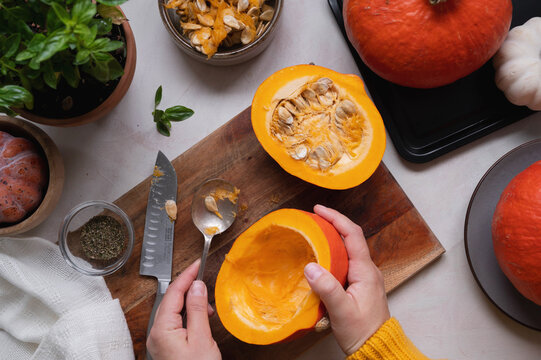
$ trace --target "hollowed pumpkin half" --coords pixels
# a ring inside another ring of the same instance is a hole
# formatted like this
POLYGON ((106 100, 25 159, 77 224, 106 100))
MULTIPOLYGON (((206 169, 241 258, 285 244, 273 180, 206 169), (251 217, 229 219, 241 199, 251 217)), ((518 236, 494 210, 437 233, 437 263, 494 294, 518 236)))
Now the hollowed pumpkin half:
POLYGON ((376 107, 366 93, 363 82, 357 75, 343 74, 317 65, 297 65, 280 70, 269 77, 260 85, 253 99, 251 113, 252 125, 256 136, 267 153, 287 172, 303 180, 322 187, 332 189, 347 189, 359 185, 371 176, 378 166, 384 154, 386 143, 385 131, 382 119, 376 107))
POLYGON ((275 343, 298 337, 312 329, 325 313, 324 307, 317 295, 312 292, 304 276, 304 266, 310 262, 316 262, 329 271, 344 285, 346 280, 348 265, 347 255, 342 239, 333 226, 318 215, 295 209, 280 209, 265 216, 251 226, 237 238, 221 267, 216 282, 215 293, 216 309, 222 323, 229 332, 240 340, 247 343, 263 345, 275 343))

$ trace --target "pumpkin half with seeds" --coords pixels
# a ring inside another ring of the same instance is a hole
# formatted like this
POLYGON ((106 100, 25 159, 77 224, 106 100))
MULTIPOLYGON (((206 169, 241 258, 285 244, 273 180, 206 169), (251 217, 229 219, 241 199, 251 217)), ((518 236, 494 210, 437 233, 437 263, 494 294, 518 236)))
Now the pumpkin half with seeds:
POLYGON ((385 130, 382 119, 377 109, 365 91, 363 81, 356 75, 342 74, 326 68, 314 65, 297 65, 280 70, 272 75, 260 85, 253 99, 251 113, 252 125, 257 138, 267 153, 287 172, 303 180, 325 188, 334 189, 347 189, 359 185, 371 176, 378 166, 384 154, 386 142, 385 130))

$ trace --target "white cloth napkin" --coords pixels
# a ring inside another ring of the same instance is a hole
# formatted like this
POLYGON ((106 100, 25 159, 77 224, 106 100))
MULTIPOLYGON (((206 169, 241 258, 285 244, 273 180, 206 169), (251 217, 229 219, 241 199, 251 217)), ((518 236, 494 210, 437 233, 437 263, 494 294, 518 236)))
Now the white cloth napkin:
POLYGON ((66 359, 81 360, 108 359, 121 360, 134 358, 132 342, 125 318, 118 300, 113 300, 103 278, 82 275, 68 266, 62 257, 57 245, 40 238, 0 238, 0 359, 18 360, 23 359, 40 359, 54 360, 66 359))

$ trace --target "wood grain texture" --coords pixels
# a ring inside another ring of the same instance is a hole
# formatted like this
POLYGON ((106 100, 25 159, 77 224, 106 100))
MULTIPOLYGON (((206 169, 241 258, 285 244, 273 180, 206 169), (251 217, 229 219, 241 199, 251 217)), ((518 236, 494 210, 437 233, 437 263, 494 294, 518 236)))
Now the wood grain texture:
MULTIPOLYGON (((313 205, 318 203, 337 209, 362 226, 375 262, 384 274, 386 290, 390 291, 435 259, 445 251, 383 163, 369 179, 359 186, 348 190, 330 190, 317 187, 288 174, 263 150, 253 133, 250 120, 250 108, 246 110, 190 149, 172 161, 178 176, 178 219, 175 225, 173 264, 173 278, 202 254, 203 238, 191 221, 190 210, 193 194, 199 185, 209 178, 219 177, 229 181, 241 190, 239 201, 244 211, 239 211, 238 218, 229 230, 213 239, 204 279, 209 289, 209 301, 214 305, 214 284, 221 264, 237 236, 254 222, 273 210, 286 207, 312 211, 313 205)), ((157 283, 155 279, 138 275, 146 207, 150 184, 150 176, 115 202, 130 216, 135 228, 135 245, 133 253, 127 264, 116 273, 105 278, 114 298, 119 298, 131 332, 137 359, 143 359, 145 352, 145 341, 147 325, 155 295, 157 283)), ((289 343, 266 346, 249 345, 236 339, 224 329, 218 317, 214 316, 211 320, 213 334, 220 347, 224 359, 293 359, 329 332, 313 333, 289 343)), ((148 164, 148 173, 152 174, 153 164, 148 164)))

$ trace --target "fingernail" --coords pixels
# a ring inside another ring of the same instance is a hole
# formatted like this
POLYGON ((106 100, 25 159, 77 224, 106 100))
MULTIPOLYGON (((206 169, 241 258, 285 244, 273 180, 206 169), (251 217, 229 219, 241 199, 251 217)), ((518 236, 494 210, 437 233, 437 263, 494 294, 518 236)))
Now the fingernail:
POLYGON ((323 273, 321 267, 315 263, 310 263, 305 266, 304 271, 306 277, 310 280, 314 281, 318 279, 321 275, 323 273))
POLYGON ((201 281, 197 280, 192 283, 190 290, 191 295, 198 296, 204 296, 206 291, 206 287, 204 283, 201 281))

